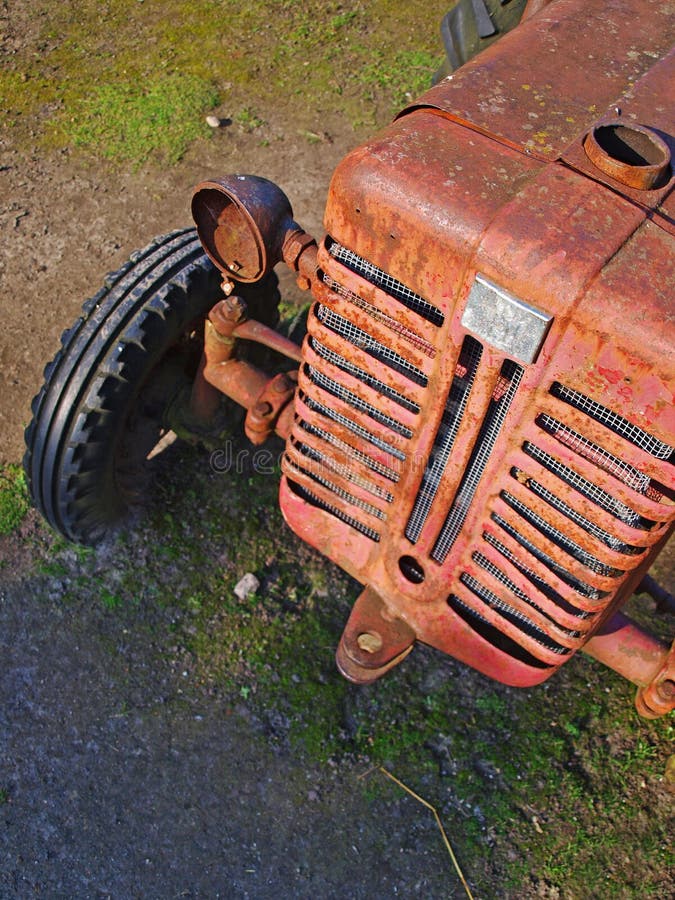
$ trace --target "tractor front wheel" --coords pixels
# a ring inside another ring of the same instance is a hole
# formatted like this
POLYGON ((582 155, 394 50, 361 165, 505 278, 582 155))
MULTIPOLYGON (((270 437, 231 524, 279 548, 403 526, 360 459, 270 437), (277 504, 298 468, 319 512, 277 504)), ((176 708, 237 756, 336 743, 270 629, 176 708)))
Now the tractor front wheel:
MULTIPOLYGON (((179 391, 191 383, 201 357, 204 317, 221 296, 220 274, 204 253, 193 227, 158 237, 107 279, 102 289, 84 305, 82 317, 62 335, 61 348, 44 373, 45 382, 32 404, 33 418, 25 433, 26 447, 24 465, 33 502, 52 526, 69 540, 93 544, 115 527, 142 498, 150 467, 147 459, 167 428, 166 413, 179 391)), ((273 301, 266 308, 276 314, 276 280, 273 275, 263 290, 273 301)), ((252 294, 253 315, 261 293, 260 285, 241 292, 252 294)))

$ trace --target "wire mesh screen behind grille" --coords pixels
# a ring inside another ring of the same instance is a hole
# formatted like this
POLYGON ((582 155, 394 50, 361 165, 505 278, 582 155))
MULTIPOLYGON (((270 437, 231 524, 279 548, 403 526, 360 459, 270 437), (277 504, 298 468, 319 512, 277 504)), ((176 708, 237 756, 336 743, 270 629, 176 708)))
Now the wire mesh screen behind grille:
POLYGON ((558 577, 562 582, 585 598, 595 601, 599 601, 608 595, 602 591, 584 582, 566 569, 561 560, 553 558, 550 554, 544 551, 522 533, 514 526, 502 517, 494 513, 491 518, 497 525, 530 555, 558 577))
POLYGON ((314 338, 310 338, 310 345, 315 352, 328 362, 372 388, 379 393, 393 400, 404 408, 416 414, 420 411, 419 405, 407 397, 401 392, 386 384, 378 378, 358 367, 348 360, 326 347, 314 338))
POLYGON ((332 331, 351 344, 387 366, 394 371, 407 377, 415 384, 426 387, 427 383, 427 378, 421 370, 412 364, 399 353, 374 338, 343 316, 335 312, 325 305, 319 305, 316 317, 332 331))
POLYGON ((591 418, 599 422, 622 437, 629 442, 656 458, 666 460, 671 459, 675 453, 674 447, 658 439, 641 428, 636 426, 620 415, 579 392, 556 382, 551 386, 551 393, 557 398, 583 412, 591 418))
POLYGON ((570 520, 613 550, 629 555, 638 555, 643 548, 627 544, 584 516, 555 494, 540 484, 520 469, 514 467, 512 474, 518 481, 526 485, 534 495, 543 499, 554 509, 560 512, 570 520))
MULTIPOLYGON (((588 582, 594 582, 598 577, 615 580, 617 590, 623 577, 639 564, 645 550, 638 538, 635 544, 625 542, 625 526, 645 533, 662 526, 641 516, 623 499, 613 496, 608 487, 612 482, 599 474, 609 474, 623 485, 657 503, 663 500, 659 487, 633 463, 635 452, 628 443, 661 461, 666 482, 672 448, 618 414, 578 392, 555 382, 550 390, 554 396, 608 428, 625 440, 628 460, 617 457, 583 434, 583 419, 578 419, 580 431, 574 430, 551 415, 541 413, 534 419, 539 428, 578 458, 583 475, 577 471, 568 453, 564 464, 553 453, 538 446, 536 438, 524 441, 521 448, 534 465, 512 466, 509 476, 531 493, 531 502, 518 490, 501 489, 500 496, 513 513, 508 520, 493 511, 490 531, 483 531, 482 539, 493 551, 489 560, 478 550, 471 558, 500 582, 499 597, 465 572, 460 578, 463 584, 500 614, 507 615, 497 603, 521 605, 519 617, 523 615, 524 604, 532 604, 532 597, 521 590, 494 561, 496 552, 504 561, 504 567, 513 566, 532 586, 532 594, 551 602, 569 621, 570 613, 581 622, 599 615, 613 596, 612 590, 600 590, 580 577, 580 565, 588 572, 588 582), (581 529, 596 541, 591 552, 577 530, 581 529), (570 589, 564 596, 560 593, 560 582, 570 589), (617 552, 626 560, 616 565, 617 552), (593 479, 594 466, 602 486, 593 479), (562 523, 564 519, 571 524, 567 530, 562 523), (503 540, 497 537, 494 528, 503 535, 503 540), (516 546, 506 546, 509 538, 516 546), (535 571, 536 562, 542 567, 535 571)), ((585 631, 566 630, 579 646, 583 642, 585 631)), ((455 603, 458 613, 467 616, 467 612, 455 603)), ((475 611, 477 626, 481 628, 479 611, 475 611)), ((519 619, 506 616, 514 625, 519 619)), ((558 629, 562 625, 554 613, 558 629)))
POLYGON ((398 300, 404 306, 414 311, 433 324, 439 326, 443 325, 444 317, 441 311, 407 287, 401 282, 382 270, 338 243, 329 239, 328 244, 328 250, 333 257, 370 283, 379 288, 398 300))
POLYGON ((314 414, 311 422, 298 419, 286 456, 286 468, 305 498, 373 540, 380 540, 379 525, 371 526, 368 516, 383 521, 388 517, 376 501, 393 502, 394 494, 387 487, 399 481, 398 463, 406 462, 408 441, 414 436, 413 427, 399 418, 390 401, 384 410, 377 402, 384 397, 412 415, 420 414, 419 389, 427 387, 427 375, 408 358, 434 358, 438 349, 422 334, 422 322, 417 332, 400 313, 402 306, 415 311, 427 321, 440 326, 444 319, 439 310, 394 278, 330 239, 326 242, 333 257, 370 284, 390 295, 391 303, 383 310, 355 292, 353 277, 348 288, 332 274, 322 273, 322 281, 332 294, 315 308, 309 320, 309 345, 315 354, 303 369, 305 380, 299 399, 314 414), (316 484, 333 494, 336 502, 315 496, 316 484), (354 323, 354 306, 362 312, 358 325, 354 323), (357 495, 361 490, 370 494, 374 504, 357 495), (311 325, 317 321, 326 329, 320 332, 311 325), (378 338, 368 333, 370 319, 378 338), (350 377, 348 385, 339 373, 350 377), (364 386, 363 392, 351 379, 364 386))
POLYGON ((510 562, 520 574, 525 576, 535 589, 561 609, 565 613, 583 619, 591 617, 593 613, 573 605, 528 566, 491 533, 485 531, 482 536, 486 543, 495 549, 499 555, 510 562))

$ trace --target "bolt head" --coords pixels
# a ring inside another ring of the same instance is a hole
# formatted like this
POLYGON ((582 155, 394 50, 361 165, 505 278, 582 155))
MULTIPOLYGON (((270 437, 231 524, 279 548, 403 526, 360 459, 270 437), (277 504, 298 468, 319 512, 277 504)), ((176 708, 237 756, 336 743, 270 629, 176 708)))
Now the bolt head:
POLYGON ((261 401, 256 404, 253 411, 256 415, 262 418, 268 417, 272 412, 272 408, 271 404, 265 401, 261 401))
POLYGON ((376 632, 365 632, 358 635, 357 640, 357 644, 360 650, 370 654, 376 653, 382 649, 383 645, 382 637, 376 632))

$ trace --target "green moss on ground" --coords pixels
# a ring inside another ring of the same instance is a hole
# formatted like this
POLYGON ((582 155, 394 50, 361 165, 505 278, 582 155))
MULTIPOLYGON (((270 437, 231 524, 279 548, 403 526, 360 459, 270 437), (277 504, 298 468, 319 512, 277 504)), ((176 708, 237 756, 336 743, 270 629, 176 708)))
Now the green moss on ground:
POLYGON ((346 10, 340 3, 320 0, 299 4, 284 0, 245 5, 231 0, 215 0, 198 4, 167 0, 159 6, 130 0, 111 0, 105 4, 84 0, 69 5, 41 2, 35 3, 34 20, 37 24, 31 42, 6 60, 0 72, 0 93, 4 128, 11 129, 18 144, 33 145, 37 138, 43 150, 68 148, 120 164, 170 164, 179 160, 194 139, 209 136, 204 114, 222 103, 231 119, 247 131, 261 126, 269 116, 285 115, 290 131, 313 134, 328 114, 356 128, 383 123, 399 106, 426 88, 443 55, 437 27, 446 5, 440 1, 425 9, 425 16, 409 16, 390 0, 371 0, 346 10))
POLYGON ((6 535, 16 530, 23 520, 28 512, 30 504, 24 473, 20 466, 15 465, 0 466, 0 535, 6 535))

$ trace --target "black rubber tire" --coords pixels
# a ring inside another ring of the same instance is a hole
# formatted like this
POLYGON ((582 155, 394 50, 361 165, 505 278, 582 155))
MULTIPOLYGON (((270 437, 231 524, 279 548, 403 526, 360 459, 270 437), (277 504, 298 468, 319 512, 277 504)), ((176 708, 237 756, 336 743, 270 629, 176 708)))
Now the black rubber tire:
POLYGON ((446 58, 432 79, 432 83, 436 84, 448 75, 459 68, 519 23, 525 8, 527 0, 470 0, 455 0, 450 10, 444 17, 441 24, 441 33, 446 52, 446 58))
MULTIPOLYGON (((45 383, 32 403, 33 418, 25 433, 24 467, 32 500, 50 524, 70 541, 94 544, 115 528, 137 504, 145 486, 146 457, 162 433, 164 412, 181 385, 186 385, 196 369, 202 349, 202 318, 221 296, 220 274, 204 253, 193 227, 157 238, 106 279, 103 288, 83 306, 83 315, 62 335, 60 351, 44 370, 45 383)), ((272 274, 263 286, 242 289, 253 314, 268 321, 276 317, 276 277, 272 274), (272 297, 265 310, 259 308, 262 294, 272 297)))

